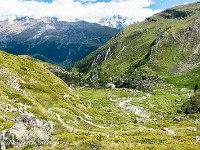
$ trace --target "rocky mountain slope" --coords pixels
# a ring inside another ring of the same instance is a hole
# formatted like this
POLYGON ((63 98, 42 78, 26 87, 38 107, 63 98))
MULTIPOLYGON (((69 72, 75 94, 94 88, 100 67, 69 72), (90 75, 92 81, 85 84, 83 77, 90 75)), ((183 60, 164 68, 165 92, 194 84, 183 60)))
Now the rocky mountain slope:
POLYGON ((103 26, 101 26, 98 24, 89 23, 84 21, 71 22, 63 21, 59 21, 55 18, 49 18, 47 17, 39 19, 34 19, 27 17, 18 17, 13 20, 5 20, 0 23, 0 49, 13 54, 20 55, 28 55, 41 60, 48 62, 55 63, 64 67, 66 67, 83 58, 96 49, 104 44, 113 36, 117 34, 119 30, 103 26))
POLYGON ((199 12, 200 6, 200 2, 175 7, 168 9, 149 18, 142 22, 132 25, 131 25, 120 31, 120 33, 110 40, 103 46, 99 48, 85 58, 74 65, 72 70, 77 73, 80 73, 86 79, 104 84, 110 82, 114 82, 119 87, 132 87, 143 88, 142 85, 145 85, 153 87, 157 86, 160 87, 163 83, 167 82, 176 86, 194 88, 195 84, 200 84, 200 56, 199 58, 200 52, 200 16, 199 12))
POLYGON ((121 15, 114 15, 113 17, 109 18, 102 18, 99 22, 100 25, 105 26, 106 26, 118 29, 122 29, 131 24, 135 24, 133 23, 138 22, 132 18, 124 17, 119 16, 121 15))

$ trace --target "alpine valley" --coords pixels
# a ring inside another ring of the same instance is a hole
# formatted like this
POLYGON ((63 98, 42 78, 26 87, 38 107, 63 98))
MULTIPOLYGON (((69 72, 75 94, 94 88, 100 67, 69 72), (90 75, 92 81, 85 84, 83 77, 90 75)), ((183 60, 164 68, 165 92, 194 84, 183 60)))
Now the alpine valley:
POLYGON ((119 32, 119 30, 85 22, 84 21, 71 23, 67 22, 59 22, 54 19, 46 18, 38 20, 27 18, 19 18, 11 23, 7 20, 0 24, 2 51, 0 51, 0 149, 46 150, 81 149, 89 149, 93 150, 102 149, 139 149, 179 150, 188 149, 195 150, 200 149, 200 56, 200 2, 173 7, 146 19, 144 21, 127 26, 119 32), (69 42, 64 41, 67 39, 73 43, 88 39, 89 36, 95 49, 98 45, 102 45, 94 51, 83 52, 71 50, 70 56, 74 56, 73 62, 64 58, 65 51, 58 48, 57 44, 66 48, 69 42), (75 62, 67 71, 60 66, 68 66, 75 62), (27 55, 14 55, 6 52, 20 54, 20 52, 27 55), (43 52, 52 52, 50 56, 43 52), (45 62, 35 58, 44 58, 45 62), (106 43, 105 37, 111 39, 106 43), (72 33, 70 37, 67 33, 72 33))

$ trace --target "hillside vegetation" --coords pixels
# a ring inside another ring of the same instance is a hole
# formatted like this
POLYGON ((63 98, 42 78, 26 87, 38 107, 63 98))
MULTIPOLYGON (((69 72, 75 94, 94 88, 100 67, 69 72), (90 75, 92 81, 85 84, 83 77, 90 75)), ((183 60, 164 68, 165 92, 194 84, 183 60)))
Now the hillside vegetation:
POLYGON ((199 32, 200 24, 200 16, 199 12, 200 8, 200 2, 190 4, 171 8, 146 19, 145 21, 131 25, 122 30, 120 33, 110 40, 106 44, 95 51, 82 60, 74 64, 72 70, 76 73, 80 73, 85 79, 100 83, 104 85, 109 82, 114 82, 119 87, 136 87, 145 83, 152 85, 157 85, 161 87, 159 84, 163 84, 162 78, 170 84, 173 84, 177 87, 183 87, 194 88, 195 84, 200 84, 200 69, 199 71, 200 53, 200 30, 199 32), (154 83, 156 79, 158 82, 154 83))
MULTIPOLYGON (((42 146, 45 149, 127 149, 158 149, 198 149, 198 141, 195 140, 197 135, 199 135, 199 124, 197 120, 200 116, 198 115, 192 115, 178 114, 176 109, 181 109, 183 103, 188 102, 189 94, 190 96, 192 91, 176 89, 156 90, 152 93, 145 93, 140 91, 129 89, 101 89, 86 87, 87 83, 72 74, 70 79, 66 77, 67 72, 57 66, 39 61, 28 56, 16 56, 0 51, 0 131, 11 128, 19 117, 33 115, 40 119, 54 122, 54 133, 52 137, 52 141, 46 145, 40 143, 27 145, 22 149, 37 149, 42 146), (82 84, 76 84, 73 80, 81 80, 82 84), (56 75, 61 76, 62 80, 49 71, 53 71, 56 75), (70 88, 67 84, 71 85, 70 88)), ((26 126, 27 130, 31 130, 31 126, 26 126)))
POLYGON ((192 4, 175 7, 153 16, 140 23, 129 26, 123 30, 105 45, 75 64, 72 68, 73 73, 69 72, 58 66, 35 59, 25 55, 21 55, 17 56, 0 51, 0 149, 11 148, 18 148, 15 144, 8 144, 11 142, 27 141, 24 136, 20 136, 22 130, 28 133, 37 133, 28 137, 47 139, 49 143, 37 142, 20 145, 23 150, 31 149, 35 150, 42 149, 50 150, 77 149, 139 149, 158 149, 163 150, 172 149, 177 150, 190 149, 195 150, 199 149, 200 135, 200 113, 199 70, 199 17, 200 3, 194 3, 192 4), (110 81, 116 84, 117 88, 113 89, 105 88, 99 85, 104 85, 110 81), (33 125, 34 122, 45 123, 42 131, 33 125), (25 121, 23 130, 21 128, 19 120, 25 121), (48 132, 49 137, 42 137, 48 134, 42 134, 48 132), (29 120, 27 124, 25 120, 29 120))

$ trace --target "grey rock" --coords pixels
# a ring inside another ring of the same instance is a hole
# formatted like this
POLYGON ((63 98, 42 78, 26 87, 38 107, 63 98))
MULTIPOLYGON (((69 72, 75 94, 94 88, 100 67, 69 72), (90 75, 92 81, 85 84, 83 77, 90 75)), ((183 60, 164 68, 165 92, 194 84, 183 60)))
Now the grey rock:
POLYGON ((200 142, 200 136, 196 136, 196 141, 200 142))
POLYGON ((172 129, 166 128, 162 128, 164 129, 160 129, 168 133, 173 134, 174 134, 174 131, 172 129))
POLYGON ((157 121, 159 120, 155 118, 154 120, 153 118, 153 121, 157 121))
POLYGON ((182 110, 181 109, 177 109, 177 113, 181 114, 182 112, 182 110))
POLYGON ((175 121, 181 122, 183 120, 181 118, 175 117, 174 120, 175 121))
POLYGON ((139 129, 141 129, 146 130, 146 126, 142 126, 144 127, 139 127, 139 129))
POLYGON ((136 118, 134 122, 136 124, 145 124, 145 123, 142 119, 138 118, 136 118))
POLYGON ((139 121, 137 117, 134 122, 134 123, 138 123, 139 121))
POLYGON ((13 148, 14 147, 18 149, 19 148, 21 148, 25 146, 28 141, 28 131, 23 123, 16 123, 18 124, 14 124, 14 126, 9 129, 3 130, 1 133, 0 142, 1 140, 1 148, 2 150, 5 149, 13 148))
POLYGON ((99 148, 99 144, 92 144, 91 147, 91 149, 96 150, 99 148))
POLYGON ((18 148, 16 149, 22 148, 25 146, 29 144, 35 144, 39 143, 42 144, 46 144, 50 142, 51 140, 51 136, 53 133, 54 122, 42 120, 34 116, 24 116, 24 117, 16 119, 16 123, 9 129, 8 129, 1 131, 0 136, 0 149, 2 150, 10 148, 18 148))
POLYGON ((105 87, 113 89, 115 89, 116 85, 115 87, 115 84, 111 83, 108 83, 105 87))

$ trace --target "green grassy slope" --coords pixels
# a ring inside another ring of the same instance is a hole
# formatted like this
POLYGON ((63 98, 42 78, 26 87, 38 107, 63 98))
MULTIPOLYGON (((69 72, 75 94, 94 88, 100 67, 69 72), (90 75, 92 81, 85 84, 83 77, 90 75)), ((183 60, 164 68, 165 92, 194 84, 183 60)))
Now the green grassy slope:
MULTIPOLYGON (((119 120, 113 120, 112 117, 116 117, 116 118, 120 116, 123 120, 127 120, 127 116, 129 118, 125 111, 118 107, 113 110, 113 114, 108 116, 105 113, 107 105, 105 101, 111 102, 109 99, 110 91, 102 91, 102 95, 98 96, 101 91, 96 90, 97 99, 94 101, 91 100, 93 95, 94 95, 92 91, 86 92, 82 95, 79 91, 83 88, 76 90, 70 88, 65 84, 70 80, 76 80, 80 81, 77 77, 77 80, 71 73, 71 78, 66 77, 68 79, 66 83, 55 75, 49 71, 54 67, 54 71, 61 68, 51 64, 45 63, 41 61, 34 59, 28 56, 16 56, 0 51, 0 113, 3 118, 1 118, 1 126, 0 130, 10 127, 7 126, 7 122, 13 123, 13 118, 22 116, 26 114, 33 114, 37 117, 42 119, 54 121, 56 125, 55 128, 56 134, 65 133, 69 133, 69 131, 84 132, 103 132, 105 129, 100 127, 104 127, 106 128, 112 124, 116 124, 119 125, 124 124, 119 120), (59 114, 65 123, 66 124, 62 124, 58 117, 55 113, 59 114), (31 108, 22 109, 23 105, 27 105, 31 108), (96 107, 93 107, 93 102, 96 107)), ((120 97, 127 95, 127 92, 123 92, 113 91, 113 95, 120 97)), ((119 127, 113 127, 116 131, 119 127)), ((133 113, 132 117, 136 116, 133 113)), ((66 80, 65 76, 63 79, 66 80)))
POLYGON ((15 113, 7 111, 6 110, 9 104, 16 109, 18 109, 22 106, 19 104, 28 105, 34 108, 27 108, 27 110, 23 110, 24 113, 32 113, 39 118, 47 120, 53 120, 56 124, 56 128, 62 127, 56 118, 48 109, 50 108, 59 107, 62 105, 70 107, 70 110, 78 113, 80 111, 85 109, 81 104, 81 102, 73 92, 62 80, 58 78, 45 68, 48 64, 31 58, 27 56, 16 56, 0 51, 0 85, 1 109, 2 107, 1 113, 2 117, 4 114, 9 122, 15 117, 25 115, 22 113, 17 112, 15 113))
MULTIPOLYGON (((50 72, 54 67, 54 73, 58 70, 62 73, 62 69, 54 65, 42 62, 27 56, 16 56, 0 51, 0 131, 11 127, 14 123, 15 118, 31 113, 39 118, 55 122, 55 130, 52 141, 49 145, 42 145, 43 149, 115 149, 194 149, 198 149, 198 142, 195 141, 196 135, 199 135, 199 125, 193 118, 199 118, 199 115, 191 115, 186 118, 185 114, 177 114, 176 109, 180 109, 183 103, 187 101, 188 94, 191 94, 191 91, 183 91, 175 89, 169 90, 154 90, 151 94, 129 89, 97 89, 83 86, 79 86, 73 89, 67 86, 65 82, 50 72), (142 107, 141 114, 129 107, 133 107, 138 106, 142 107), (181 122, 173 121, 175 117, 183 118, 181 122), (162 128, 170 128, 174 133, 169 133, 162 128), (139 117, 143 113, 150 116, 147 118, 139 117), (135 123, 136 116, 142 122, 135 123)), ((38 145, 28 145, 23 149, 38 149, 38 145)))
MULTIPOLYGON (((200 58, 199 59, 200 47, 199 39, 200 35, 199 30, 200 15, 199 17, 200 2, 190 4, 175 7, 168 9, 149 18, 144 21, 127 27, 103 46, 98 49, 79 62, 75 63, 72 69, 75 72, 84 73, 83 77, 89 80, 96 81, 104 84, 111 81, 115 78, 125 76, 129 78, 137 78, 133 75, 136 70, 140 70, 142 65, 143 70, 151 71, 156 76, 158 75, 167 80, 169 84, 174 84, 177 86, 190 87, 194 87, 194 83, 196 82, 200 85, 200 76, 198 75, 200 58), (185 82, 176 82, 177 79, 185 80, 185 82)), ((146 76, 152 76, 147 74, 146 76)))

